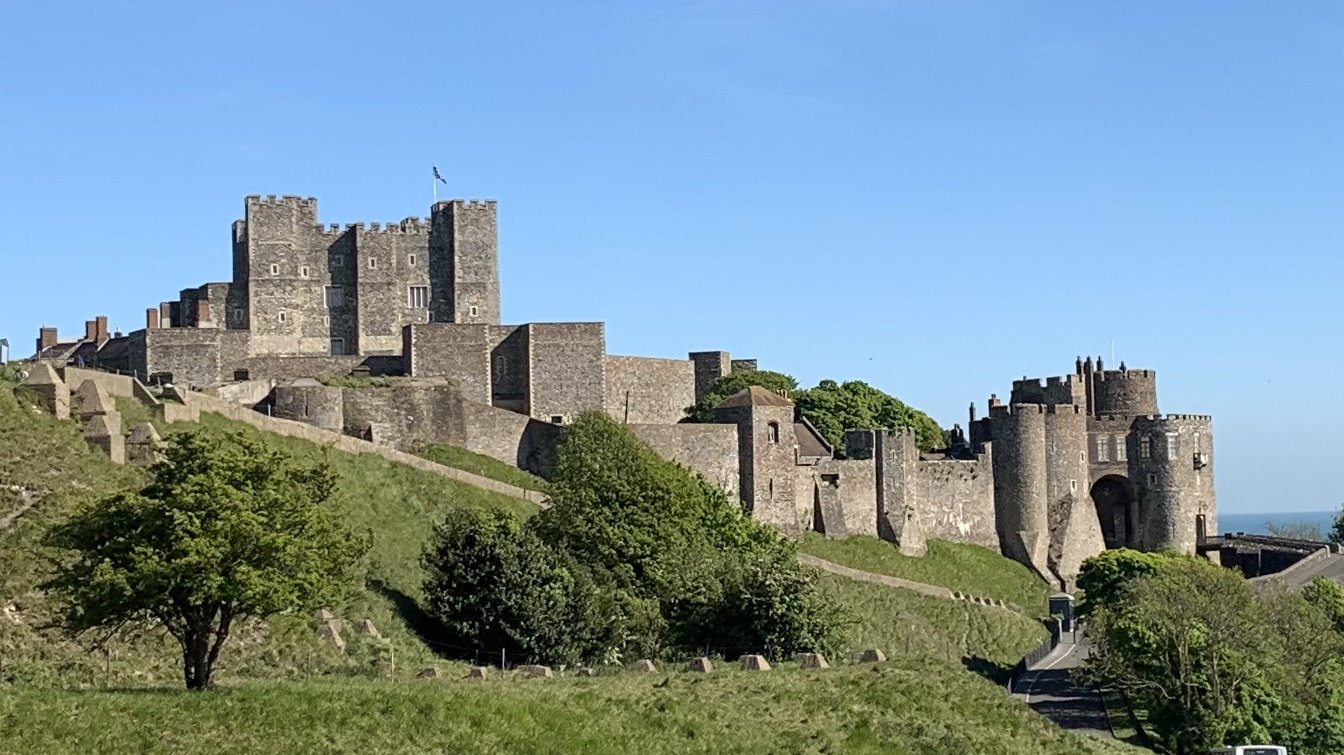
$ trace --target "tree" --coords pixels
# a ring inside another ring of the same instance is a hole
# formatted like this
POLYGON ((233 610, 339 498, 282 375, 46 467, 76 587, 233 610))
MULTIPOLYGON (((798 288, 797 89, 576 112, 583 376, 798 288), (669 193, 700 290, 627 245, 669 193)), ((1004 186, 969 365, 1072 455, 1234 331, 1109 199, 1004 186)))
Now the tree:
POLYGON ((655 454, 624 427, 598 412, 579 416, 557 448, 551 485, 551 506, 530 521, 540 537, 605 578, 633 601, 654 601, 664 622, 655 644, 688 651, 702 646, 707 641, 739 647, 776 647, 782 652, 830 648, 837 626, 836 611, 815 586, 811 573, 797 561, 795 546, 772 529, 747 517, 736 503, 702 477, 655 454))
POLYGON ((447 630, 449 643, 463 643, 474 648, 494 651, 503 648, 517 657, 528 657, 540 662, 571 662, 601 647, 604 633, 611 630, 595 607, 598 602, 596 585, 582 569, 570 569, 563 554, 544 542, 512 516, 498 511, 484 514, 464 509, 452 511, 438 527, 422 562, 428 574, 424 586, 428 611, 447 630))
POLYGON ((760 386, 774 392, 791 396, 799 389, 795 378, 786 374, 769 371, 747 371, 733 373, 717 379, 709 391, 692 406, 687 408, 688 419, 694 422, 709 423, 714 421, 714 409, 725 399, 751 386, 760 386))
POLYGON ((861 381, 838 382, 824 379, 815 388, 799 389, 794 377, 766 370, 732 374, 718 379, 708 393, 687 410, 689 420, 695 422, 714 422, 714 408, 725 399, 751 386, 759 386, 788 395, 795 404, 795 415, 810 421, 834 448, 843 449, 845 429, 910 427, 914 429, 919 447, 925 451, 946 446, 946 435, 937 422, 926 414, 905 404, 898 399, 861 381))
POLYGON ((1341 504, 1340 508, 1336 516, 1330 533, 1328 537, 1329 542, 1340 544, 1344 544, 1344 504, 1341 504))
MULTIPOLYGON (((1093 603, 1087 631, 1093 645, 1087 668, 1094 680, 1125 693, 1133 705, 1148 712, 1148 731, 1162 751, 1185 755, 1236 742, 1271 741, 1287 745, 1292 753, 1335 753, 1344 750, 1344 666, 1339 663, 1344 641, 1329 612, 1337 609, 1340 594, 1335 588, 1317 584, 1305 596, 1271 584, 1255 589, 1236 573, 1197 558, 1168 555, 1146 562, 1126 556, 1104 572, 1138 574, 1126 580, 1107 580, 1104 584, 1117 586, 1108 601, 1093 603)), ((1092 563, 1093 577, 1103 572, 1092 563)))
POLYGON ((919 449, 926 451, 946 447, 946 435, 940 426, 928 415, 905 404, 898 399, 861 381, 849 381, 841 383, 831 380, 823 380, 816 387, 800 391, 794 396, 798 413, 812 423, 835 448, 843 448, 844 430, 854 428, 884 428, 909 427, 913 429, 919 449))
POLYGON ((1265 523, 1266 532, 1272 536, 1290 539, 1304 540, 1321 542, 1325 540, 1319 524, 1299 521, 1270 521, 1265 523))
POLYGON ((1084 561, 1078 577, 1078 588, 1084 594, 1078 608, 1079 616, 1086 616, 1098 607, 1117 604, 1123 598, 1123 590, 1133 581, 1141 577, 1155 574, 1174 557, 1175 553, 1147 552, 1121 548, 1107 550, 1084 561))
POLYGON ((337 597, 353 567, 367 548, 367 539, 348 532, 331 506, 337 475, 325 464, 302 466, 285 453, 238 434, 224 438, 179 432, 170 438, 163 460, 152 467, 150 483, 138 492, 121 492, 80 510, 48 532, 47 544, 73 552, 46 586, 62 601, 64 627, 73 634, 101 631, 104 640, 121 630, 159 625, 178 641, 181 651, 186 688, 198 691, 210 687, 214 666, 236 620, 315 608, 337 597))

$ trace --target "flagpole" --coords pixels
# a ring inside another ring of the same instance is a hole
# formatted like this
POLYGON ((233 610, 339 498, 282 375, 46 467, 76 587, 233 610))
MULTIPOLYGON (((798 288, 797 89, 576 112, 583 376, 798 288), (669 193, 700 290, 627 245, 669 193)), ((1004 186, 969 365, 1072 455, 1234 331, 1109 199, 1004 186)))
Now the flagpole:
POLYGON ((437 202, 437 185, 438 181, 437 177, 432 177, 433 198, 433 202, 436 206, 437 202))

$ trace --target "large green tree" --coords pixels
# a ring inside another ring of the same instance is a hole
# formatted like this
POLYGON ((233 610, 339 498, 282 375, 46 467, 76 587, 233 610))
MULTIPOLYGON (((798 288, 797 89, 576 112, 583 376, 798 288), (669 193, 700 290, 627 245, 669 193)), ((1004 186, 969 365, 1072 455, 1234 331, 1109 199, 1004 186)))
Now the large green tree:
POLYGON ((1271 741, 1287 745, 1293 753, 1334 753, 1344 751, 1344 669, 1340 662, 1344 639, 1332 622, 1329 607, 1339 602, 1337 593, 1320 587, 1308 597, 1269 585, 1256 590, 1237 573, 1194 557, 1154 554, 1155 559, 1109 559, 1102 569, 1092 559, 1083 567, 1094 583, 1087 632, 1094 646, 1087 669, 1098 682, 1124 692, 1133 705, 1147 712, 1149 733, 1163 752, 1191 755, 1225 744, 1271 741))
POLYGON ((714 421, 714 409, 725 399, 751 386, 760 386, 776 393, 781 393, 792 398, 798 389, 797 381, 790 375, 770 371, 761 370, 731 373, 716 380, 708 392, 693 405, 686 410, 688 418, 694 422, 708 423, 714 421))
POLYGON ((771 528, 749 518, 737 503, 701 476, 654 453, 622 425, 599 413, 586 413, 574 423, 557 449, 551 491, 551 507, 533 519, 541 537, 574 555, 575 559, 611 576, 617 586, 639 599, 657 601, 665 624, 660 645, 687 651, 710 644, 760 648, 770 647, 782 652, 831 648, 836 638, 838 612, 815 585, 813 572, 797 562, 795 545, 771 528))
POLYGON ((179 432, 170 438, 163 459, 151 469, 151 482, 138 492, 126 492, 95 502, 54 527, 47 536, 48 544, 67 550, 69 557, 45 586, 61 600, 65 628, 72 633, 110 636, 121 630, 159 626, 180 644, 185 686, 195 691, 209 687, 216 662, 235 621, 250 617, 262 618, 286 611, 311 610, 337 597, 368 542, 347 530, 331 504, 337 477, 327 465, 302 466, 287 454, 240 435, 223 438, 179 432))
POLYGON ((767 371, 751 371, 730 374, 716 381, 709 392, 686 411, 692 422, 714 422, 714 409, 725 399, 751 386, 760 386, 787 396, 796 404, 796 415, 811 422, 833 447, 842 450, 845 429, 911 427, 915 432, 918 445, 923 450, 942 448, 946 443, 946 435, 939 425, 925 413, 911 407, 890 395, 861 381, 838 382, 824 379, 814 388, 800 389, 795 378, 786 374, 767 371))
POLYGON ((945 447, 947 438, 941 427, 928 415, 907 405, 896 398, 861 381, 849 381, 841 383, 831 380, 823 380, 815 387, 797 392, 794 398, 799 415, 811 422, 835 448, 843 448, 844 430, 855 428, 884 428, 909 427, 914 430, 917 443, 922 450, 931 450, 945 447))

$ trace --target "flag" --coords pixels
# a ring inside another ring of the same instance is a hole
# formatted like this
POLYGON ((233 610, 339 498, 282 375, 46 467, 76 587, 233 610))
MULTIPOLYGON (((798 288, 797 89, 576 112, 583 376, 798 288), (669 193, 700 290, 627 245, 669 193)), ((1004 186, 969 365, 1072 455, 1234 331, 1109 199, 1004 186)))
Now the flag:
POLYGON ((433 178, 440 182, 444 183, 446 186, 446 180, 442 178, 436 166, 432 166, 433 174, 433 178))

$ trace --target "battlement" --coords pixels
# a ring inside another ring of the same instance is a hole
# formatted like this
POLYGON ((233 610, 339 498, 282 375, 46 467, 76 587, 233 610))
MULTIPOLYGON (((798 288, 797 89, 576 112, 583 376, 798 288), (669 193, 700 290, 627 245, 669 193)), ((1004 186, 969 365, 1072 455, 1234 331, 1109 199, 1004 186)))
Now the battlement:
POLYGON ((1072 404, 1054 404, 1046 407, 1048 414, 1082 414, 1082 407, 1072 404))
POLYGON ((481 200, 477 199, 454 199, 452 200, 440 201, 433 206, 433 211, 436 212, 446 211, 454 206, 471 211, 494 211, 497 205, 497 201, 492 199, 481 200))
POLYGON ((1146 380, 1155 379, 1156 375, 1154 370, 1142 369, 1129 369, 1125 370, 1109 370, 1094 373, 1097 379, 1102 381, 1124 379, 1142 379, 1146 380))
POLYGON ((1044 404, 1030 403, 1017 403, 1013 404, 1005 404, 991 405, 989 408, 991 417, 1001 417, 1026 414, 1045 414, 1048 410, 1054 414, 1053 407, 1048 407, 1044 404))
POLYGON ((1133 418, 1138 421, 1159 422, 1182 420, 1188 420, 1210 422, 1212 419, 1211 415, 1177 414, 1167 414, 1165 415, 1140 415, 1133 418))
POLYGON ((245 198, 245 202, 249 204, 283 206, 294 205, 307 208, 316 208, 317 201, 315 197, 300 197, 296 195, 264 195, 250 195, 245 198))
POLYGON ((1129 421, 1133 420, 1135 418, 1131 415, 1117 414, 1103 414, 1097 415, 1096 419, 1103 422, 1112 421, 1112 422, 1129 421))

